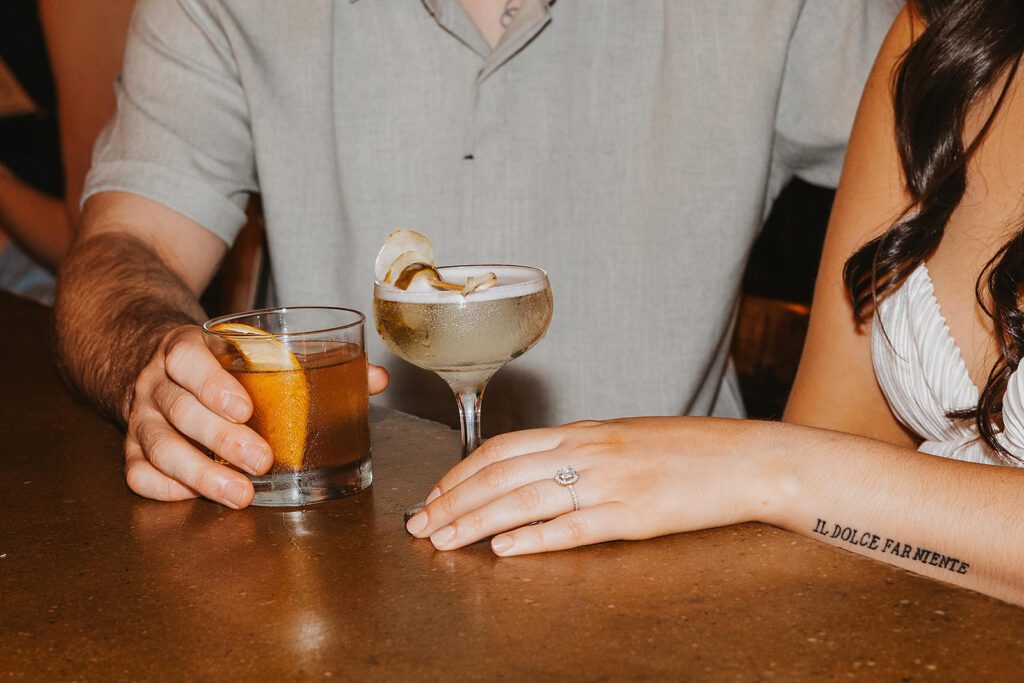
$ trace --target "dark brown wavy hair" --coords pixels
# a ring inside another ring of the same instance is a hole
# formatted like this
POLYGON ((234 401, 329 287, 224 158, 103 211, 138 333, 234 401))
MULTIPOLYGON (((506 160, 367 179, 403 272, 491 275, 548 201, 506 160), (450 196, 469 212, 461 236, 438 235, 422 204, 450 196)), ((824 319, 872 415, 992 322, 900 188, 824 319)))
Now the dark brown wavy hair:
MULTIPOLYGON (((938 247, 947 224, 967 189, 967 166, 1001 108, 1024 53, 1024 0, 914 0, 909 7, 923 21, 925 28, 902 57, 893 84, 896 137, 904 178, 912 200, 898 221, 883 234, 857 250, 845 263, 844 278, 858 323, 865 324, 881 299, 894 291, 938 247), (999 86, 997 101, 975 139, 964 141, 964 125, 972 106, 999 86)), ((1024 314, 1019 301, 1024 280, 1024 225, 1017 233, 998 250, 978 276, 975 295, 984 312, 992 318, 1001 354, 990 372, 977 405, 949 413, 950 420, 974 419, 981 437, 1005 463, 1022 461, 995 440, 1002 427, 1002 404, 1008 380, 1024 354, 1024 314)))

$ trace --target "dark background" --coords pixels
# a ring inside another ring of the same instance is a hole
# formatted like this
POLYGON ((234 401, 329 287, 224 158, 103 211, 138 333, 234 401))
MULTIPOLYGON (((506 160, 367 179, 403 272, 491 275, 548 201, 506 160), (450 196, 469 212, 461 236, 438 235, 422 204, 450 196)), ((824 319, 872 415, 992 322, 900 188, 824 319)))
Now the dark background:
POLYGON ((54 196, 59 196, 63 190, 63 184, 57 128, 54 88, 35 0, 0 0, 0 55, 39 108, 35 115, 0 118, 0 161, 25 181, 54 196))

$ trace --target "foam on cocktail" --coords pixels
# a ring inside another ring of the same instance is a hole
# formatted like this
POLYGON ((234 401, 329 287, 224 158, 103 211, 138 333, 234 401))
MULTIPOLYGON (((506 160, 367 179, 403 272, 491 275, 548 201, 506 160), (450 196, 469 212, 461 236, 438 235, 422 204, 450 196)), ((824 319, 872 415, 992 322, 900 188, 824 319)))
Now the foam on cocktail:
POLYGON ((546 274, 537 268, 503 265, 484 265, 439 267, 435 264, 433 246, 427 237, 416 231, 401 229, 389 234, 377 256, 374 267, 376 297, 385 301, 431 303, 448 303, 471 297, 473 301, 492 301, 525 296, 547 288, 546 274))
POLYGON ((448 303, 462 299, 470 299, 474 301, 488 301, 522 296, 542 291, 548 286, 544 273, 539 269, 523 266, 496 265, 441 266, 437 270, 446 281, 460 283, 465 281, 470 277, 482 277, 489 273, 494 273, 497 277, 496 283, 488 288, 475 291, 467 296, 458 291, 441 290, 431 287, 427 289, 421 285, 415 289, 403 290, 389 284, 376 282, 375 297, 385 300, 404 302, 433 303, 448 303))

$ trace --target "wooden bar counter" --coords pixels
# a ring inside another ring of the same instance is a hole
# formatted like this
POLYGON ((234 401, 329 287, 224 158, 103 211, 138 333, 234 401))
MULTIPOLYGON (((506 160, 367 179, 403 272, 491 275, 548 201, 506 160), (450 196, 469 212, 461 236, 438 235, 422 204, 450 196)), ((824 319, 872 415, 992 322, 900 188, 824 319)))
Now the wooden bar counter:
POLYGON ((458 458, 459 435, 443 426, 394 412, 374 411, 374 485, 363 494, 302 509, 226 509, 204 500, 169 504, 142 500, 123 483, 120 432, 74 400, 61 384, 50 360, 47 309, 0 293, 0 485, 0 679, 102 681, 135 680, 735 680, 852 679, 871 680, 1019 680, 1024 670, 1024 609, 915 575, 767 526, 745 525, 636 543, 613 543, 543 556, 498 559, 484 543, 446 554, 404 533, 401 510, 426 493, 436 478, 458 458))

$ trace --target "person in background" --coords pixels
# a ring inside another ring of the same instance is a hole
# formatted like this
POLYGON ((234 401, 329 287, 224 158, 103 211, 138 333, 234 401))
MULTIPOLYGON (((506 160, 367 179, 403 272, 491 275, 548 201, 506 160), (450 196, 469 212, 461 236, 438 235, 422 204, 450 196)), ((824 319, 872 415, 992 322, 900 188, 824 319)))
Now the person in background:
POLYGON ((6 167, 0 166, 0 287, 44 301, 53 300, 54 274, 70 248, 80 211, 79 202, 96 137, 113 114, 115 106, 113 82, 120 70, 126 35, 134 0, 39 0, 38 7, 57 95, 57 111, 64 182, 63 199, 52 197, 20 179, 6 167))
MULTIPOLYGON (((114 122, 101 138, 87 183, 83 233, 62 268, 56 316, 59 349, 68 377, 108 415, 126 425, 126 478, 131 489, 148 497, 172 500, 202 495, 236 508, 250 504, 253 488, 244 474, 204 456, 196 442, 249 473, 265 473, 273 460, 267 443, 245 425, 253 407, 244 390, 210 355, 197 325, 206 315, 196 300, 243 222, 246 197, 259 190, 266 219, 274 302, 281 305, 343 305, 370 310, 375 256, 386 234, 401 226, 429 234, 443 263, 519 262, 548 269, 557 310, 545 342, 501 372, 488 390, 488 420, 504 429, 633 411, 706 415, 741 415, 743 410, 728 352, 740 280, 751 243, 774 196, 794 173, 825 186, 836 182, 855 107, 871 61, 897 9, 889 0, 658 1, 448 0, 401 2, 284 3, 277 0, 141 0, 132 22, 114 122)), ((385 403, 429 418, 453 409, 447 386, 388 359, 394 381, 385 403)), ((377 338, 369 338, 370 359, 385 352, 377 338)), ((375 370, 372 386, 382 388, 387 379, 375 370)))
POLYGON ((41 191, 21 180, 5 166, 0 165, 0 289, 13 292, 44 303, 52 303, 55 286, 55 270, 70 246, 71 230, 61 201, 41 191))
POLYGON ((454 549, 492 535, 491 548, 503 556, 554 550, 614 539, 636 539, 748 521, 762 521, 916 572, 1024 605, 1024 320, 1021 293, 1024 282, 1024 134, 1024 5, 1006 0, 914 0, 897 19, 879 55, 861 102, 831 220, 814 297, 808 338, 783 424, 708 418, 655 417, 581 423, 496 437, 450 471, 431 494, 424 512, 408 521, 408 530, 444 549, 454 549))

